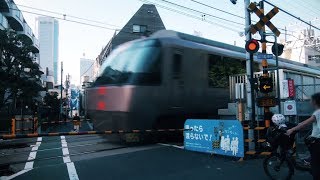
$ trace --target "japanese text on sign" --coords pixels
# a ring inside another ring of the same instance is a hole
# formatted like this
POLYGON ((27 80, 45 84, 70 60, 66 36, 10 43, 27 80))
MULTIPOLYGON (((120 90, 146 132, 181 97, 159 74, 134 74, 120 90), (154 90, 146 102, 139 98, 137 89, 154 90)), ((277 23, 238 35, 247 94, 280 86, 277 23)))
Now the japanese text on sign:
POLYGON ((184 139, 185 149, 195 151, 225 155, 230 156, 243 157, 244 152, 243 141, 243 133, 242 126, 239 121, 235 120, 201 120, 191 119, 186 121, 185 125, 185 129, 190 129, 184 133, 184 139))

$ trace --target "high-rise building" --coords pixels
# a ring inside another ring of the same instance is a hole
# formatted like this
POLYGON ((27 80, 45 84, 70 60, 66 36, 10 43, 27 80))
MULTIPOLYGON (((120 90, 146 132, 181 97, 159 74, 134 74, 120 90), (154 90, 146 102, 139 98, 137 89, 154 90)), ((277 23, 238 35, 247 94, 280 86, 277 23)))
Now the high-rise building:
POLYGON ((81 86, 83 82, 89 82, 93 81, 94 69, 94 60, 84 58, 80 58, 80 84, 81 86))
POLYGON ((59 25, 57 20, 53 18, 49 17, 39 17, 38 20, 38 33, 40 44, 40 65, 42 69, 44 69, 48 68, 49 72, 53 72, 54 79, 54 83, 58 85, 58 79, 59 69, 58 67, 59 63, 58 59, 59 37, 59 25))

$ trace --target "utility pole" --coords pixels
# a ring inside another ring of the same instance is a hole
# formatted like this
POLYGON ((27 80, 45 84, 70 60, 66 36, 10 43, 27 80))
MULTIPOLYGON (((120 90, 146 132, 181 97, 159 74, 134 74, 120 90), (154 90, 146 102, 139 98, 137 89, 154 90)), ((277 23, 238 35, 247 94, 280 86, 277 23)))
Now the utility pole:
MULTIPOLYGON (((248 138, 254 140, 254 134, 255 114, 255 110, 254 93, 254 89, 252 84, 253 82, 254 77, 253 72, 253 53, 246 52, 246 73, 247 77, 246 86, 247 97, 246 95, 247 101, 247 105, 246 109, 247 113, 245 120, 249 120, 248 138)), ((250 3, 250 0, 244 0, 245 20, 245 25, 246 37, 246 41, 248 41, 252 38, 250 32, 247 32, 247 28, 249 28, 251 24, 251 16, 248 7, 250 3)), ((255 150, 255 143, 253 142, 249 142, 249 150, 255 150)))
POLYGON ((61 79, 60 94, 60 106, 59 117, 59 121, 61 121, 63 109, 62 92, 63 94, 63 63, 61 60, 61 79))

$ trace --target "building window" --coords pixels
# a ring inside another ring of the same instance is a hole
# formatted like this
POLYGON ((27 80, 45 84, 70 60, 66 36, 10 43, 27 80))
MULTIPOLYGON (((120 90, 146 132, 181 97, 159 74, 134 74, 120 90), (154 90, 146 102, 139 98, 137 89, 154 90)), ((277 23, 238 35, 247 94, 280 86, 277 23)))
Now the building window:
POLYGON ((133 25, 133 33, 142 33, 146 32, 147 28, 147 26, 145 25, 133 25))
POLYGON ((320 63, 320 55, 312 55, 314 56, 309 55, 308 58, 309 61, 315 61, 316 63, 320 63))

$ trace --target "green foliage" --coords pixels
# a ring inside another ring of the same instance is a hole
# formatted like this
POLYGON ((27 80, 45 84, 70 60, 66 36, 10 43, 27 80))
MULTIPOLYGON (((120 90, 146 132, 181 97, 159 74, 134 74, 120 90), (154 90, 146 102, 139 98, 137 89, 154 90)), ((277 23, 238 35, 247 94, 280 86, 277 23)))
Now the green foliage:
POLYGON ((23 101, 25 105, 33 106, 36 100, 34 99, 39 96, 39 91, 43 90, 40 79, 42 74, 43 74, 40 70, 39 65, 32 60, 35 58, 35 53, 37 53, 37 49, 33 46, 32 41, 23 35, 18 35, 15 31, 9 30, 8 31, 0 30, 0 108, 9 103, 15 103, 15 101, 23 101))
POLYGON ((244 63, 238 60, 231 58, 227 57, 223 57, 216 55, 210 55, 209 60, 209 75, 208 73, 209 79, 209 86, 212 87, 221 88, 225 88, 229 87, 229 76, 231 75, 242 74, 246 72, 244 63))
POLYGON ((58 94, 56 93, 50 94, 48 92, 44 98, 44 104, 49 107, 54 111, 59 111, 60 105, 60 99, 58 99, 58 94))

